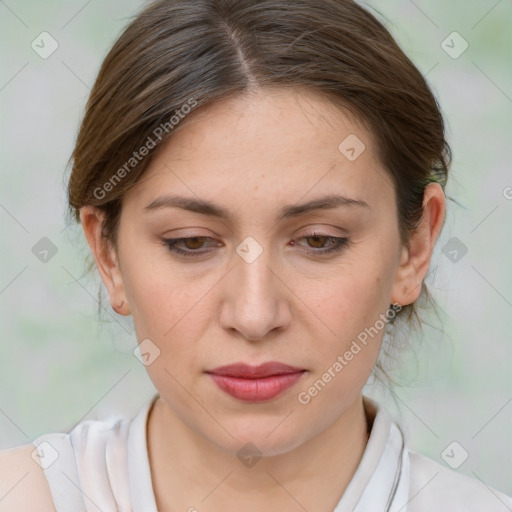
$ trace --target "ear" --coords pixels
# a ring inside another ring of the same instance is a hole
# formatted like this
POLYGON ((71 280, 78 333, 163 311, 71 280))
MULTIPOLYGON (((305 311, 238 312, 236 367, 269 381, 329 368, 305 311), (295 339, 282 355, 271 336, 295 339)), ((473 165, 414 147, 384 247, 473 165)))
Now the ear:
POLYGON ((102 235, 102 229, 105 219, 105 214, 100 210, 92 206, 85 206, 80 209, 80 217, 83 230, 95 260, 99 272, 108 292, 112 308, 121 315, 126 316, 131 313, 126 297, 122 275, 117 254, 112 244, 108 243, 102 235))
POLYGON ((425 187, 423 201, 423 214, 418 226, 411 235, 409 247, 402 246, 401 259, 394 282, 391 301, 404 306, 413 303, 420 296, 424 278, 428 270, 433 249, 443 226, 445 215, 445 197, 443 189, 438 183, 430 183, 425 187))

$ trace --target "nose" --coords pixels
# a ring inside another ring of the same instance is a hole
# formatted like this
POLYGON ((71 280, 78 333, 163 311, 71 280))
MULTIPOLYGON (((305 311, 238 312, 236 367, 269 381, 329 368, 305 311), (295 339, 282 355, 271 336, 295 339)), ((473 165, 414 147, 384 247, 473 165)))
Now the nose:
POLYGON ((244 338, 250 341, 258 341, 269 337, 269 333, 281 331, 289 325, 292 316, 289 301, 291 293, 279 271, 278 267, 268 258, 269 250, 264 250, 254 261, 250 262, 245 260, 237 254, 234 255, 234 267, 225 278, 222 291, 222 304, 220 318, 221 325, 224 329, 238 332, 244 338))

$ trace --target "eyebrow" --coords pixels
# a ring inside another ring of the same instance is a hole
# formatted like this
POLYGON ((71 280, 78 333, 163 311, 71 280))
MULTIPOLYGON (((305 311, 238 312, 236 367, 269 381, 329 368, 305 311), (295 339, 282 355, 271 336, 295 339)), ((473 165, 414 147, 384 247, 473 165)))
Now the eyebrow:
MULTIPOLYGON (((144 213, 149 213, 164 208, 180 208, 189 211, 225 220, 229 222, 233 222, 233 214, 225 208, 209 201, 195 198, 175 195, 165 195, 157 198, 144 208, 144 213)), ((277 216, 277 222, 292 218, 297 217, 316 210, 327 210, 336 208, 342 206, 361 207, 370 209, 370 206, 364 201, 359 199, 355 199, 340 195, 327 195, 302 204, 298 204, 287 205, 280 209, 277 216)))

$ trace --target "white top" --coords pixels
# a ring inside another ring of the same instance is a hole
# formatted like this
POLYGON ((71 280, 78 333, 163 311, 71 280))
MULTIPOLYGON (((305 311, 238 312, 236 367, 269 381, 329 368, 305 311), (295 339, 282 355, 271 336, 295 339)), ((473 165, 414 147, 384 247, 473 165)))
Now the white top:
MULTIPOLYGON (((147 447, 146 429, 149 412, 159 394, 154 394, 133 419, 113 415, 103 420, 86 420, 75 425, 69 433, 55 433, 43 435, 34 440, 51 492, 57 512, 158 512, 153 491, 147 447)), ((367 416, 373 422, 368 442, 357 470, 333 512, 512 512, 512 499, 476 479, 462 475, 420 454, 408 450, 404 445, 404 437, 399 427, 379 404, 365 396, 364 403, 367 416)))

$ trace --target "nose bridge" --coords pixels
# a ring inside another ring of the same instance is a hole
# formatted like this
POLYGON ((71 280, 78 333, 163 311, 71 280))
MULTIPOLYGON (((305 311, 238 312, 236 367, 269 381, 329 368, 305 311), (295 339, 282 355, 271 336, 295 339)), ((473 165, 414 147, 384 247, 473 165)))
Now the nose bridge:
POLYGON ((272 269, 272 260, 270 250, 251 237, 247 237, 236 249, 235 268, 230 272, 227 292, 225 298, 221 320, 225 328, 234 328, 243 334, 246 338, 255 340, 265 337, 266 333, 282 323, 283 319, 278 318, 283 310, 279 303, 281 299, 279 287, 279 280, 272 269))
POLYGON ((268 246, 265 247, 252 237, 247 237, 236 249, 237 255, 239 259, 236 264, 236 271, 233 277, 237 293, 240 294, 240 302, 248 306, 260 307, 265 303, 270 302, 274 299, 276 291, 273 288, 275 284, 274 274, 269 269, 272 263, 268 246))

